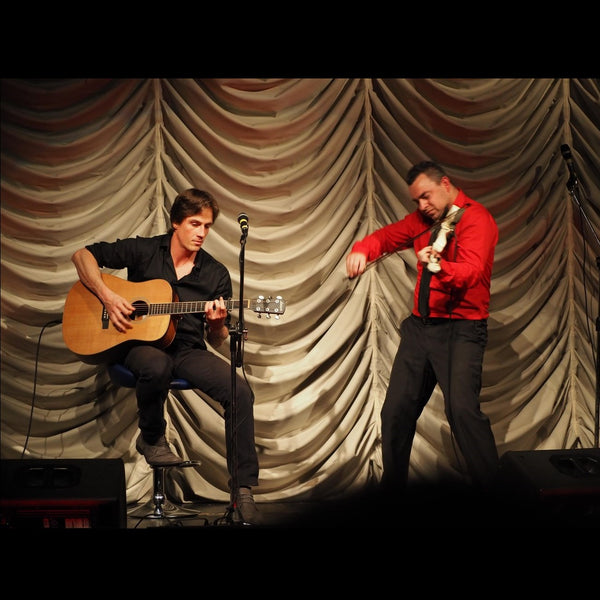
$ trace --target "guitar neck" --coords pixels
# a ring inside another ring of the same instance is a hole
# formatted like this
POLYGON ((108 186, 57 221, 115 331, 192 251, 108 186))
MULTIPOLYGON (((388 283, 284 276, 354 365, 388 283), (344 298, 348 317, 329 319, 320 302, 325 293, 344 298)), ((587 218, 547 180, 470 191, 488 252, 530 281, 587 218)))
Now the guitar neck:
MULTIPOLYGON (((147 305, 147 315, 168 315, 194 313, 204 313, 205 300, 200 301, 192 301, 160 303, 151 303, 147 305)), ((243 300, 240 304, 240 300, 226 300, 225 304, 228 311, 241 308, 250 308, 250 300, 243 300)), ((133 302, 134 306, 136 306, 136 302, 133 302)))

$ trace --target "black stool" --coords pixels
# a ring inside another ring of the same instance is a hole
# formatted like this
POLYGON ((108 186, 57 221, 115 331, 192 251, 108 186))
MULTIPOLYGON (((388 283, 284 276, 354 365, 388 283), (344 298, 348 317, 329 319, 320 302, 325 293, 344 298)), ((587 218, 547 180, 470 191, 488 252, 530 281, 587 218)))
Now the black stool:
MULTIPOLYGON (((150 465, 153 471, 153 495, 151 500, 143 506, 131 512, 129 516, 144 519, 168 519, 199 518, 197 512, 177 505, 170 501, 166 494, 165 482, 167 470, 174 468, 186 468, 199 465, 200 461, 183 461, 178 464, 162 466, 150 465)), ((120 387, 136 388, 136 376, 122 364, 114 363, 108 366, 109 375, 112 382, 120 387)), ((191 384, 186 380, 179 377, 170 382, 170 388, 179 390, 192 389, 191 384)), ((204 518, 205 523, 209 522, 204 518)))

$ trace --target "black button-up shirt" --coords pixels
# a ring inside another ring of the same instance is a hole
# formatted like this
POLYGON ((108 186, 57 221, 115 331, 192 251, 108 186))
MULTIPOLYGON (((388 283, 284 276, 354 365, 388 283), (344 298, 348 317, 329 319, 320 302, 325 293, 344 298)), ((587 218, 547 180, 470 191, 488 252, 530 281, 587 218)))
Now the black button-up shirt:
MULTIPOLYGON (((127 269, 127 280, 134 282, 139 282, 162 278, 170 283, 179 301, 202 301, 215 300, 222 296, 226 301, 232 298, 232 287, 230 275, 226 267, 203 249, 198 250, 193 268, 189 274, 178 280, 170 250, 171 232, 163 235, 148 238, 140 237, 118 240, 114 242, 99 242, 85 246, 95 258, 100 268, 119 269, 127 269)), ((175 338, 168 351, 175 351, 189 347, 207 348, 204 338, 205 313, 187 313, 178 323, 175 338)))

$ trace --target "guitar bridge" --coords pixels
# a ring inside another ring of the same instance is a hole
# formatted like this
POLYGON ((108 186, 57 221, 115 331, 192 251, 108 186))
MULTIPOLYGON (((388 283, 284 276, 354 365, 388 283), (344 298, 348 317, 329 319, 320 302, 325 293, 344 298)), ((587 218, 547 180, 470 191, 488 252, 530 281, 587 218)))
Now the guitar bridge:
POLYGON ((102 329, 108 329, 109 323, 109 317, 105 307, 103 307, 102 314, 101 323, 102 321, 102 329))

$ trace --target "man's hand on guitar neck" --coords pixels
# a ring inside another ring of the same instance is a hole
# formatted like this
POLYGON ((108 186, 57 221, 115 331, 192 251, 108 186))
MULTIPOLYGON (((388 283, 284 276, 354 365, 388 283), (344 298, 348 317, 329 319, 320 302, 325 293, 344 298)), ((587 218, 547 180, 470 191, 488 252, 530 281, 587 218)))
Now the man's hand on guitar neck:
POLYGON ((204 308, 206 324, 207 324, 207 339, 213 347, 218 347, 229 336, 229 330, 225 324, 228 312, 224 299, 221 296, 218 300, 212 301, 207 301, 204 308))

